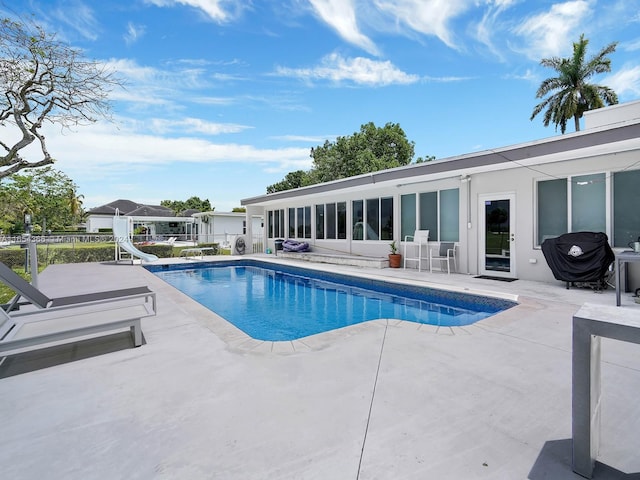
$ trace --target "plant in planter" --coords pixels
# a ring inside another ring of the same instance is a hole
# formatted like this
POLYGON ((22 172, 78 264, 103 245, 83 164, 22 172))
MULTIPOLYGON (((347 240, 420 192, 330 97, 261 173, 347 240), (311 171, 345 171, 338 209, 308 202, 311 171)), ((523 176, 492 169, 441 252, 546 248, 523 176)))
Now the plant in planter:
POLYGON ((398 268, 401 266, 402 256, 398 251, 398 248, 395 240, 390 244, 389 263, 389 268, 398 268))

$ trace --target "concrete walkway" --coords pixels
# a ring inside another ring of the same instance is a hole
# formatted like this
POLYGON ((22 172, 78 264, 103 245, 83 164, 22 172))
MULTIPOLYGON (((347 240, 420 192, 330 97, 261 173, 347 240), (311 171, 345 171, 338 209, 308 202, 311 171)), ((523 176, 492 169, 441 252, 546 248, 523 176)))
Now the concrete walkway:
MULTIPOLYGON (((382 320, 292 342, 255 342, 139 266, 104 264, 50 265, 40 277, 40 287, 52 296, 145 284, 158 293, 158 316, 142 321, 146 345, 133 349, 126 333, 8 357, 0 367, 0 477, 10 479, 350 479, 580 479, 571 472, 571 317, 583 302, 615 304, 614 291, 566 290, 563 285, 520 281, 506 283, 467 276, 342 267, 340 271, 504 296, 519 295, 519 306, 469 327, 440 329, 404 322, 382 320)), ((640 479, 640 346, 603 340, 603 406, 601 447, 594 479, 640 479)), ((627 293, 621 307, 640 313, 640 308, 627 293)))

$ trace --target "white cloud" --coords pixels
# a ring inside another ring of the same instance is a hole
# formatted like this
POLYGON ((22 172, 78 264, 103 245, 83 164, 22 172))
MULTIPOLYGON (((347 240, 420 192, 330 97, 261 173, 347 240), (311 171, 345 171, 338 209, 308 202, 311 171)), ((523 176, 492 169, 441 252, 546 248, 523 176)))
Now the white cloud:
POLYGON ((204 76, 205 70, 201 68, 186 68, 171 70, 164 70, 152 67, 138 65, 135 61, 128 59, 112 59, 104 63, 107 69, 117 72, 125 80, 130 87, 142 87, 147 88, 153 86, 164 89, 169 88, 182 88, 186 89, 201 88, 209 86, 204 76))
POLYGON ((219 23, 227 22, 233 19, 246 3, 241 0, 145 0, 145 2, 160 7, 173 7, 179 5, 192 7, 200 10, 213 20, 219 23))
POLYGON ((495 45, 493 39, 495 35, 502 31, 503 27, 500 22, 502 14, 516 3, 516 0, 497 0, 493 2, 488 2, 489 5, 481 20, 475 26, 475 33, 476 39, 488 47, 491 52, 503 61, 503 56, 499 50, 495 45))
POLYGON ((470 80, 474 77, 457 77, 453 76, 443 77, 439 77, 425 76, 421 79, 426 82, 448 83, 466 81, 470 80))
POLYGON ((295 77, 310 81, 319 80, 326 80, 337 83, 350 82, 361 85, 378 86, 384 86, 394 84, 411 84, 420 80, 419 76, 408 74, 398 69, 389 61, 376 61, 362 57, 350 58, 345 58, 335 52, 323 58, 320 65, 312 68, 303 68, 297 69, 282 67, 277 67, 276 75, 295 77))
POLYGON ((357 46, 374 55, 378 55, 378 50, 374 43, 365 35, 361 33, 357 23, 355 7, 353 0, 308 0, 319 17, 330 26, 346 41, 357 46))
POLYGON ((128 22, 127 26, 127 30, 123 37, 127 45, 130 45, 134 43, 145 34, 145 27, 141 25, 136 25, 130 22, 128 22))
POLYGON ((617 93, 619 97, 626 97, 630 99, 637 99, 640 95, 640 66, 625 65, 622 69, 615 73, 606 77, 599 83, 607 86, 613 89, 617 93))
POLYGON ((523 38, 523 46, 519 48, 530 58, 536 60, 557 56, 565 56, 571 54, 573 41, 577 41, 576 30, 592 11, 592 0, 575 0, 552 5, 549 11, 529 17, 513 31, 523 38))
POLYGON ((190 91, 197 91, 209 87, 211 83, 206 76, 206 71, 201 68, 177 68, 173 70, 166 70, 145 66, 138 65, 135 61, 128 59, 112 59, 104 63, 107 69, 116 73, 124 82, 124 88, 118 88, 113 90, 110 96, 113 101, 126 102, 130 107, 143 106, 156 106, 165 108, 182 109, 190 91))
MULTIPOLYGON (((85 127, 79 130, 62 135, 56 127, 48 127, 45 132, 50 152, 57 160, 56 167, 71 176, 79 175, 84 178, 103 179, 124 178, 130 174, 144 172, 159 166, 170 164, 186 164, 241 163, 258 165, 266 169, 281 169, 285 171, 288 166, 294 165, 310 167, 309 148, 278 148, 262 149, 249 145, 230 143, 216 143, 192 136, 171 137, 138 133, 135 128, 124 127, 120 129, 114 124, 101 123, 85 127)), ((185 119, 186 124, 193 119, 185 119)))
POLYGON ((640 38, 639 38, 621 45, 622 48, 627 51, 633 51, 640 50, 640 38))
POLYGON ((453 32, 449 25, 450 21, 476 4, 476 2, 467 0, 373 0, 374 5, 380 10, 394 18, 396 22, 405 24, 415 31, 427 35, 434 35, 451 48, 458 48, 455 41, 453 32))
POLYGON ((201 119, 188 117, 183 119, 175 120, 155 118, 145 122, 147 127, 155 134, 165 134, 177 131, 186 132, 191 132, 208 135, 216 135, 223 134, 238 133, 254 127, 236 124, 220 123, 210 122, 201 119))
POLYGON ((531 69, 527 69, 524 74, 515 74, 507 75, 506 78, 519 80, 523 80, 528 82, 537 83, 541 80, 539 78, 531 69))
POLYGON ((86 38, 90 40, 97 40, 98 24, 91 9, 81 1, 76 0, 65 4, 64 8, 58 7, 51 10, 48 13, 59 21, 69 26, 86 38))

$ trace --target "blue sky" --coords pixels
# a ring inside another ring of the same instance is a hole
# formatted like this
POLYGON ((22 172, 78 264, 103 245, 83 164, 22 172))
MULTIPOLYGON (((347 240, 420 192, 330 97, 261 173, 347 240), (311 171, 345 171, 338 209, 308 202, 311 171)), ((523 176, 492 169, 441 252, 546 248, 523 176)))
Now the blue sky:
POLYGON ((590 56, 612 41, 620 42, 612 58, 612 72, 593 79, 616 90, 621 103, 640 99, 640 0, 517 1, 513 0, 13 0, 0 2, 3 15, 31 15, 50 32, 115 70, 126 83, 126 89, 112 91, 113 122, 105 121, 67 133, 51 127, 47 136, 51 153, 57 158, 56 166, 77 183, 87 209, 121 198, 155 204, 165 199, 185 200, 193 195, 209 199, 218 212, 240 206, 240 199, 265 194, 267 186, 279 181, 290 171, 311 167, 310 148, 359 130, 363 123, 398 123, 415 144, 416 156, 446 157, 559 135, 554 126, 543 127, 541 115, 530 122, 538 84, 554 73, 538 65, 541 58, 571 55, 572 44, 583 32, 590 41, 590 56))

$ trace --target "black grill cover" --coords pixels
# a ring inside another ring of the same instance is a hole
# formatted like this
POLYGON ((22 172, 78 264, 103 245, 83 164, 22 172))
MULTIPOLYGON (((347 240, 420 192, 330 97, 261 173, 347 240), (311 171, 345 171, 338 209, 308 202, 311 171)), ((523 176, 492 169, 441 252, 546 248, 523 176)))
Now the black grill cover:
POLYGON ((597 232, 576 232, 562 235, 558 237, 545 240, 541 247, 546 260, 553 273, 554 277, 558 280, 569 282, 590 282, 603 281, 608 268, 616 257, 608 243, 608 238, 605 233, 597 232))

